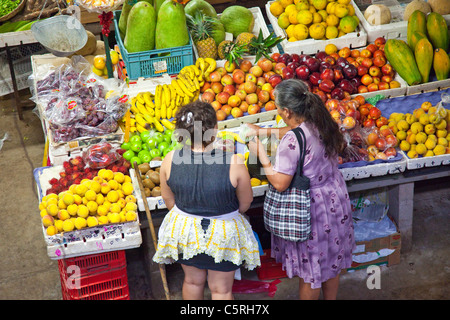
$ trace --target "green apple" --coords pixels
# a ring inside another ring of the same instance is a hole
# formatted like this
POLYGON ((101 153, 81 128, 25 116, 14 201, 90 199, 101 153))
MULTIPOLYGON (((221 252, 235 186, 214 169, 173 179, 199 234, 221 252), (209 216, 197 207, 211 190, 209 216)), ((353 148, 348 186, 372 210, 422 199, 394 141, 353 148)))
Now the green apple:
POLYGON ((168 142, 164 141, 162 141, 162 142, 158 144, 158 149, 159 149, 162 154, 164 150, 168 148, 169 148, 170 144, 168 142))
POLYGON ((160 132, 155 132, 155 135, 154 133, 153 137, 157 142, 158 144, 163 141, 164 137, 164 135, 160 132))
POLYGON ((163 150, 163 156, 165 157, 167 154, 168 153, 173 150, 172 147, 169 147, 163 150))
POLYGON ((155 148, 155 149, 150 150, 150 155, 152 159, 156 157, 160 157, 161 155, 161 151, 159 149, 155 148))
POLYGON ((121 149, 128 150, 130 149, 130 142, 125 142, 121 144, 121 149))
POLYGON ((130 150, 128 150, 123 154, 123 158, 126 160, 131 161, 129 160, 135 156, 135 155, 134 151, 130 150))
POLYGON ((139 134, 138 134, 131 136, 129 140, 130 143, 137 142, 142 142, 142 140, 139 134))
POLYGON ((131 164, 134 169, 134 164, 136 161, 137 165, 140 165, 142 163, 141 159, 137 156, 135 156, 131 158, 130 161, 131 164))
POLYGON ((134 141, 136 142, 131 142, 130 149, 135 152, 138 152, 142 150, 142 142, 140 141, 134 141))
POLYGON ((146 143, 149 148, 149 150, 156 148, 158 144, 158 142, 152 137, 153 138, 149 138, 149 139, 146 143))
POLYGON ((150 156, 150 151, 146 150, 142 150, 138 153, 138 157, 141 159, 142 162, 147 162, 143 160, 146 155, 147 157, 145 158, 149 158, 150 156))

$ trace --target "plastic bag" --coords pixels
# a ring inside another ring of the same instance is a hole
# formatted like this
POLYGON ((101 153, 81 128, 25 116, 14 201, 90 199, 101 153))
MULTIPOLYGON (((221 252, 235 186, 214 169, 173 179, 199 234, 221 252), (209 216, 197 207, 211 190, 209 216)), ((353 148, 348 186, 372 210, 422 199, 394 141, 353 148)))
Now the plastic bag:
POLYGON ((389 209, 389 196, 387 188, 383 188, 364 192, 359 192, 351 195, 350 200, 352 210, 352 214, 353 218, 365 221, 376 222, 382 220, 386 216, 389 209))
POLYGON ((386 214, 381 220, 377 221, 370 221, 358 220, 354 221, 354 235, 355 241, 369 241, 374 239, 381 238, 388 236, 397 232, 396 226, 386 214))
POLYGON ((77 4, 78 4, 83 7, 89 12, 93 12, 98 13, 107 12, 116 10, 119 6, 123 4, 125 0, 76 0, 77 4))
POLYGON ((122 157, 117 151, 118 148, 113 146, 109 143, 102 139, 102 142, 91 146, 83 152, 82 157, 84 161, 90 168, 97 169, 105 168, 111 164, 116 162, 122 157))
POLYGON ((2 139, 0 139, 0 150, 2 149, 4 142, 4 141, 8 139, 8 133, 5 133, 2 139))

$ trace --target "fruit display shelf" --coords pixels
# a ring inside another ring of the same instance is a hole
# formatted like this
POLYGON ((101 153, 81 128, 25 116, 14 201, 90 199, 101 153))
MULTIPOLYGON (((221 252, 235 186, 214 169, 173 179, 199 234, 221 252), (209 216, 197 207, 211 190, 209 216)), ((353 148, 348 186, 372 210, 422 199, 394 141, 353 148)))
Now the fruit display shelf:
MULTIPOLYGON (((450 94, 450 88, 444 90, 429 92, 401 97, 386 99, 378 101, 376 105, 382 112, 383 116, 389 117, 393 112, 406 113, 412 113, 414 109, 420 108, 421 104, 426 101, 429 101, 435 107, 441 100, 441 94, 450 94)), ((400 150, 399 152, 402 153, 406 160, 406 168, 409 170, 419 169, 425 167, 432 167, 444 165, 450 165, 450 154, 437 155, 429 157, 420 157, 412 159, 407 156, 406 153, 400 150)), ((447 105, 445 109, 450 109, 447 105)))
POLYGON ((434 73, 434 71, 430 78, 430 82, 420 84, 412 86, 408 86, 406 94, 408 95, 412 95, 433 91, 440 91, 445 89, 450 88, 450 78, 442 80, 436 80, 434 73))
MULTIPOLYGON (((260 30, 261 30, 264 38, 268 37, 271 34, 265 22, 264 17, 260 8, 258 7, 254 7, 249 9, 254 17, 254 24, 252 32, 255 36, 258 36, 260 30)), ((245 60, 251 61, 254 65, 256 56, 252 55, 244 55, 243 58, 245 60)), ((226 33, 225 39, 233 41, 233 35, 230 33, 226 33)), ((194 61, 198 58, 197 46, 193 45, 195 58, 194 61)), ((226 60, 225 59, 217 60, 218 66, 223 66, 226 60)), ((280 52, 276 46, 271 49, 271 54, 280 52)), ((220 17, 220 14, 217 15, 220 17)))
MULTIPOLYGON (((139 247, 142 242, 142 238, 140 230, 139 216, 136 221, 123 223, 109 224, 61 233, 52 236, 48 236, 43 225, 41 224, 49 258, 53 260, 57 260, 74 257, 120 250, 135 248, 139 247)), ((62 171, 63 166, 54 166, 48 167, 36 168, 33 173, 40 202, 44 194, 43 190, 47 190, 50 186, 48 181, 53 178, 58 176, 59 172, 62 171)))
MULTIPOLYGON (((391 21, 389 24, 377 25, 372 25, 365 19, 364 14, 364 9, 363 11, 355 4, 354 0, 351 1, 355 9, 355 13, 360 20, 360 22, 367 34, 367 42, 373 42, 376 38, 381 37, 388 39, 406 38, 407 34, 407 26, 408 22, 403 20, 404 13, 407 3, 395 0, 391 0, 377 1, 376 4, 382 4, 386 5, 389 9, 391 13, 391 21)), ((448 25, 450 22, 450 15, 443 15, 448 25)))
MULTIPOLYGON (((317 40, 310 38, 300 41, 290 42, 286 39, 281 42, 281 47, 285 53, 310 54, 314 54, 320 51, 324 51, 325 47, 330 43, 337 44, 341 47, 357 48, 365 46, 367 43, 367 35, 360 21, 355 31, 338 38, 326 40, 317 40)), ((273 1, 268 1, 265 7, 267 16, 273 28, 276 35, 286 37, 286 32, 278 24, 277 19, 270 11, 270 6, 273 1)))

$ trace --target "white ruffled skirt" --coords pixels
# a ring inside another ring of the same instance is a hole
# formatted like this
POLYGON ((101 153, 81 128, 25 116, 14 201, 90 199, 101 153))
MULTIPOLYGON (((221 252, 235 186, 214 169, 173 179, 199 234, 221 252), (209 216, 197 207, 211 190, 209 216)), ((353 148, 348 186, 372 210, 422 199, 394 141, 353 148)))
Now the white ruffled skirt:
POLYGON ((255 237, 250 224, 239 212, 235 212, 215 217, 206 217, 210 222, 206 230, 202 229, 201 222, 205 217, 187 214, 175 206, 165 217, 158 231, 158 241, 157 250, 153 258, 156 263, 165 264, 173 263, 179 259, 180 253, 184 259, 189 259, 198 254, 204 253, 214 258, 215 262, 229 261, 237 265, 241 265, 250 270, 260 265, 260 256, 258 243, 255 237))

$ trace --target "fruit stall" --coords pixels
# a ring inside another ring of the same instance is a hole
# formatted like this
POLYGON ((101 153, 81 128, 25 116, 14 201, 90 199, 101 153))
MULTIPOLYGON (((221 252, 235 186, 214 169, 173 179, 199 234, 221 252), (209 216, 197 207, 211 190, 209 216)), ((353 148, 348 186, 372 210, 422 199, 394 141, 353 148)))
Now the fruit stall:
MULTIPOLYGON (((72 37, 83 40, 79 47, 65 50, 47 43, 50 52, 31 56, 31 72, 28 82, 47 143, 42 166, 34 172, 38 192, 42 231, 49 258, 59 261, 64 299, 107 298, 89 290, 92 283, 120 279, 120 285, 110 289, 109 299, 128 299, 123 250, 144 246, 152 255, 157 229, 167 211, 160 189, 159 167, 167 153, 182 147, 174 138, 176 113, 183 106, 198 99, 209 102, 216 111, 218 130, 215 147, 238 154, 245 162, 250 173, 254 197, 249 221, 261 219, 261 210, 269 183, 252 165, 244 134, 245 123, 250 123, 265 127, 283 127, 275 104, 274 89, 284 79, 297 79, 305 82, 311 91, 319 96, 341 130, 347 144, 346 152, 339 155, 339 169, 347 184, 355 216, 360 220, 381 221, 387 217, 394 226, 394 239, 386 246, 355 253, 355 269, 366 265, 356 256, 389 248, 390 253, 372 263, 392 265, 399 262, 400 250, 408 251, 412 245, 412 225, 415 182, 450 177, 450 75, 449 42, 450 6, 448 0, 383 1, 376 4, 360 0, 289 0, 261 1, 260 7, 246 8, 236 3, 219 12, 206 0, 193 0, 184 2, 148 0, 103 1, 77 0, 71 3, 99 16, 104 39, 98 40, 81 26, 72 37), (107 273, 82 274, 84 293, 66 287, 65 267, 72 264, 95 263, 105 255, 107 273), (375 210, 365 198, 381 205, 375 210), (370 218, 361 213, 371 212, 370 218)), ((280 266, 265 267, 268 263, 258 269, 258 275, 276 273, 280 266)), ((159 269, 161 285, 168 299, 164 269, 159 269)), ((152 265, 148 269, 158 272, 158 266, 152 265)), ((271 147, 272 155, 276 150, 275 142, 271 147)))

